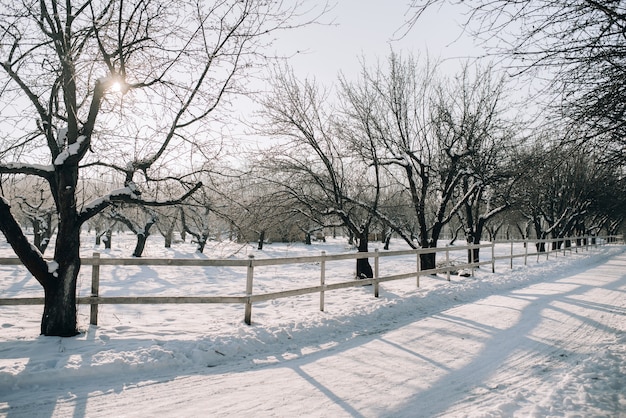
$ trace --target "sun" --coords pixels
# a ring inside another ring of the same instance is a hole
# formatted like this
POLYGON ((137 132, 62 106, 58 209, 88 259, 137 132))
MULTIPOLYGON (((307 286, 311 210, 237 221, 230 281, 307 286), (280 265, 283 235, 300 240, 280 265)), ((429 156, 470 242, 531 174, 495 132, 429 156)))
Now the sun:
POLYGON ((116 93, 121 91, 122 90, 122 86, 120 82, 117 81, 113 83, 110 88, 111 88, 111 91, 116 92, 116 93))

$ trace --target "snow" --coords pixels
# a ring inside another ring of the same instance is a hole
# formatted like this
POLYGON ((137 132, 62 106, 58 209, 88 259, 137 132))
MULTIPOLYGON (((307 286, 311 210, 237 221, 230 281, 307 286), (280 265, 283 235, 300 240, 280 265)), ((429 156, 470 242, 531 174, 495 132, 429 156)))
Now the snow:
POLYGON ((65 144, 67 137, 68 128, 67 126, 65 127, 59 128, 57 132, 57 145, 62 148, 65 144))
MULTIPOLYGON (((0 306, 0 416, 18 417, 113 416, 256 416, 373 417, 626 416, 626 246, 612 245, 545 258, 516 259, 512 270, 507 259, 497 263, 495 275, 486 267, 471 277, 422 276, 418 289, 414 278, 381 284, 380 297, 374 299, 372 286, 325 292, 325 312, 319 312, 319 297, 315 293, 253 304, 251 327, 243 323, 243 305, 100 305, 99 326, 88 326, 89 306, 79 307, 81 334, 74 338, 38 337, 41 306, 0 306)), ((194 295, 242 295, 245 291, 245 269, 227 267, 101 266, 100 296, 194 295)), ((262 252, 252 246, 210 241, 204 255, 194 254, 194 245, 186 242, 165 250, 161 236, 150 236, 144 258, 248 258, 331 254, 351 251, 341 239, 311 245, 266 244, 262 252)), ((318 285, 320 264, 309 264, 255 267, 255 294, 318 285)), ((5 298, 42 296, 41 288, 21 266, 0 266, 0 292, 5 298)), ((404 273, 415 267, 415 257, 380 258, 381 274, 404 273)), ((135 244, 131 235, 118 234, 113 237, 113 250, 101 251, 101 257, 129 257, 135 244)), ((326 283, 349 280, 354 270, 353 262, 327 262, 326 283)), ((79 280, 80 296, 89 296, 91 268, 84 266, 79 280)), ((92 235, 83 239, 83 256, 92 255, 92 235)), ((12 255, 0 238, 0 257, 12 255)), ((509 243, 495 249, 501 255, 510 251, 509 243)), ((392 249, 404 249, 398 241, 392 241, 392 249)), ((373 243, 372 250, 383 244, 373 243)))
POLYGON ((68 158, 78 154, 85 140, 87 140, 87 136, 82 135, 77 138, 76 142, 70 144, 55 158, 54 165, 57 166, 63 165, 68 158))
POLYGON ((18 171, 26 172, 27 171, 38 171, 51 173, 54 172, 54 168, 52 165, 32 164, 11 162, 7 163, 3 163, 3 166, 9 169, 17 172, 18 171))
POLYGON ((94 199, 84 206, 81 211, 81 215, 88 212, 93 209, 104 204, 105 203, 110 202, 112 198, 123 196, 127 196, 132 199, 138 199, 141 193, 137 186, 134 182, 130 182, 127 186, 113 190, 108 194, 102 197, 94 199))
POLYGON ((52 274, 56 277, 58 277, 58 271, 59 265, 57 261, 52 260, 47 262, 48 272, 52 274))

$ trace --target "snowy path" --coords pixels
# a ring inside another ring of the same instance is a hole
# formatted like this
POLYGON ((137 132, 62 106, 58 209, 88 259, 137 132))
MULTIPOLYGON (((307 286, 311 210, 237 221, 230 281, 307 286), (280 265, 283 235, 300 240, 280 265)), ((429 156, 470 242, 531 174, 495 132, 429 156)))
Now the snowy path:
POLYGON ((374 330, 310 354, 291 347, 292 352, 270 358, 244 361, 170 375, 154 376, 134 383, 100 382, 81 388, 78 380, 62 388, 47 385, 30 393, 39 399, 33 403, 25 397, 12 402, 6 416, 72 416, 76 417, 143 416, 278 416, 358 417, 503 416, 626 416, 626 253, 622 251, 574 272, 516 289, 482 297, 475 301, 418 317, 409 322, 389 323, 384 331, 374 330), (94 390, 97 386, 107 388, 104 392, 94 390))

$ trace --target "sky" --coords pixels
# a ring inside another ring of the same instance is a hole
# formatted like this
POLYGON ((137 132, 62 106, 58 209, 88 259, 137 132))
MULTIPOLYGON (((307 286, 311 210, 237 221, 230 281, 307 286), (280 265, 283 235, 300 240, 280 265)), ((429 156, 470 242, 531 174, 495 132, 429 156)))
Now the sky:
POLYGON ((464 32, 460 24, 464 21, 462 10, 455 6, 435 7, 427 10, 414 27, 402 38, 398 39, 403 24, 411 15, 407 0, 399 0, 386 2, 371 0, 339 0, 322 21, 333 21, 331 25, 315 25, 291 31, 277 41, 277 48, 289 55, 296 53, 289 61, 297 75, 304 77, 315 77, 319 82, 329 83, 335 81, 340 70, 347 76, 358 73, 361 65, 359 59, 364 57, 367 63, 374 64, 378 58, 384 60, 392 48, 396 52, 444 60, 443 66, 447 71, 454 72, 461 60, 480 55, 482 50, 470 36, 464 32))
MULTIPOLYGON (((315 24, 282 32, 273 43, 275 55, 289 57, 287 63, 299 79, 315 79, 318 85, 328 88, 336 83, 340 71, 349 81, 358 78, 363 62, 369 67, 377 66, 377 60, 383 64, 391 51, 407 56, 411 53, 415 58, 439 60, 439 69, 447 76, 452 76, 460 70, 462 63, 482 55, 484 50, 461 26, 465 19, 461 7, 448 5, 433 7, 427 10, 405 36, 401 36, 403 24, 412 16, 408 0, 396 0, 384 2, 379 0, 336 0, 330 4, 330 10, 315 24)), ((267 137, 259 136, 247 127, 247 123, 229 126, 229 132, 241 144, 264 147, 276 143, 267 137)), ((236 107, 244 110, 243 120, 251 121, 259 107, 253 104, 245 97, 238 97, 236 107)), ((310 0, 304 4, 312 9, 312 15, 323 8, 325 0, 310 0)), ((269 88, 268 83, 261 87, 254 85, 251 90, 269 88)))

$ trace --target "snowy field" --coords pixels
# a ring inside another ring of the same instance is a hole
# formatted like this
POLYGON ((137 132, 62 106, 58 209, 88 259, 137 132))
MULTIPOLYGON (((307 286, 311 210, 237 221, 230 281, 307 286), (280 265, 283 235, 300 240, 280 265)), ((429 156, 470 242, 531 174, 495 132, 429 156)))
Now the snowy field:
MULTIPOLYGON (((380 297, 374 299, 372 286, 325 292, 325 312, 319 312, 319 294, 305 295, 253 304, 251 327, 243 323, 243 305, 100 305, 99 326, 89 326, 89 308, 82 305, 79 312, 81 335, 67 339, 38 336, 42 306, 0 306, 0 416, 15 417, 203 416, 426 417, 592 416, 626 417, 626 246, 603 246, 590 250, 538 259, 516 259, 511 271, 508 260, 497 263, 495 275, 485 267, 473 277, 422 277, 418 289, 414 278, 381 284, 380 297)), ((245 290, 245 269, 208 267, 102 266, 100 296, 241 296, 245 290)), ((143 257, 174 258, 199 257, 220 258, 272 257, 329 254, 353 251, 341 239, 307 246, 299 244, 270 244, 261 252, 254 247, 212 242, 203 255, 194 254, 191 244, 178 244, 172 249, 164 249, 161 237, 151 237, 143 257)), ((319 285, 319 263, 255 268, 255 293, 319 285)), ((0 266, 0 297, 43 296, 41 288, 22 267, 0 266)), ((415 257, 381 258, 381 276, 415 269, 415 257)), ((327 263, 326 283, 351 280, 354 261, 327 263)), ((134 244, 132 236, 116 235, 110 251, 100 250, 103 257, 129 257, 134 244)), ((89 296, 91 268, 84 265, 80 280, 80 296, 89 296)), ((85 237, 83 256, 92 255, 92 237, 85 237)), ((13 255, 0 236, 0 258, 13 255)), ((504 244, 496 252, 507 255, 510 248, 504 244)), ((405 249, 397 241, 391 249, 405 249)))

